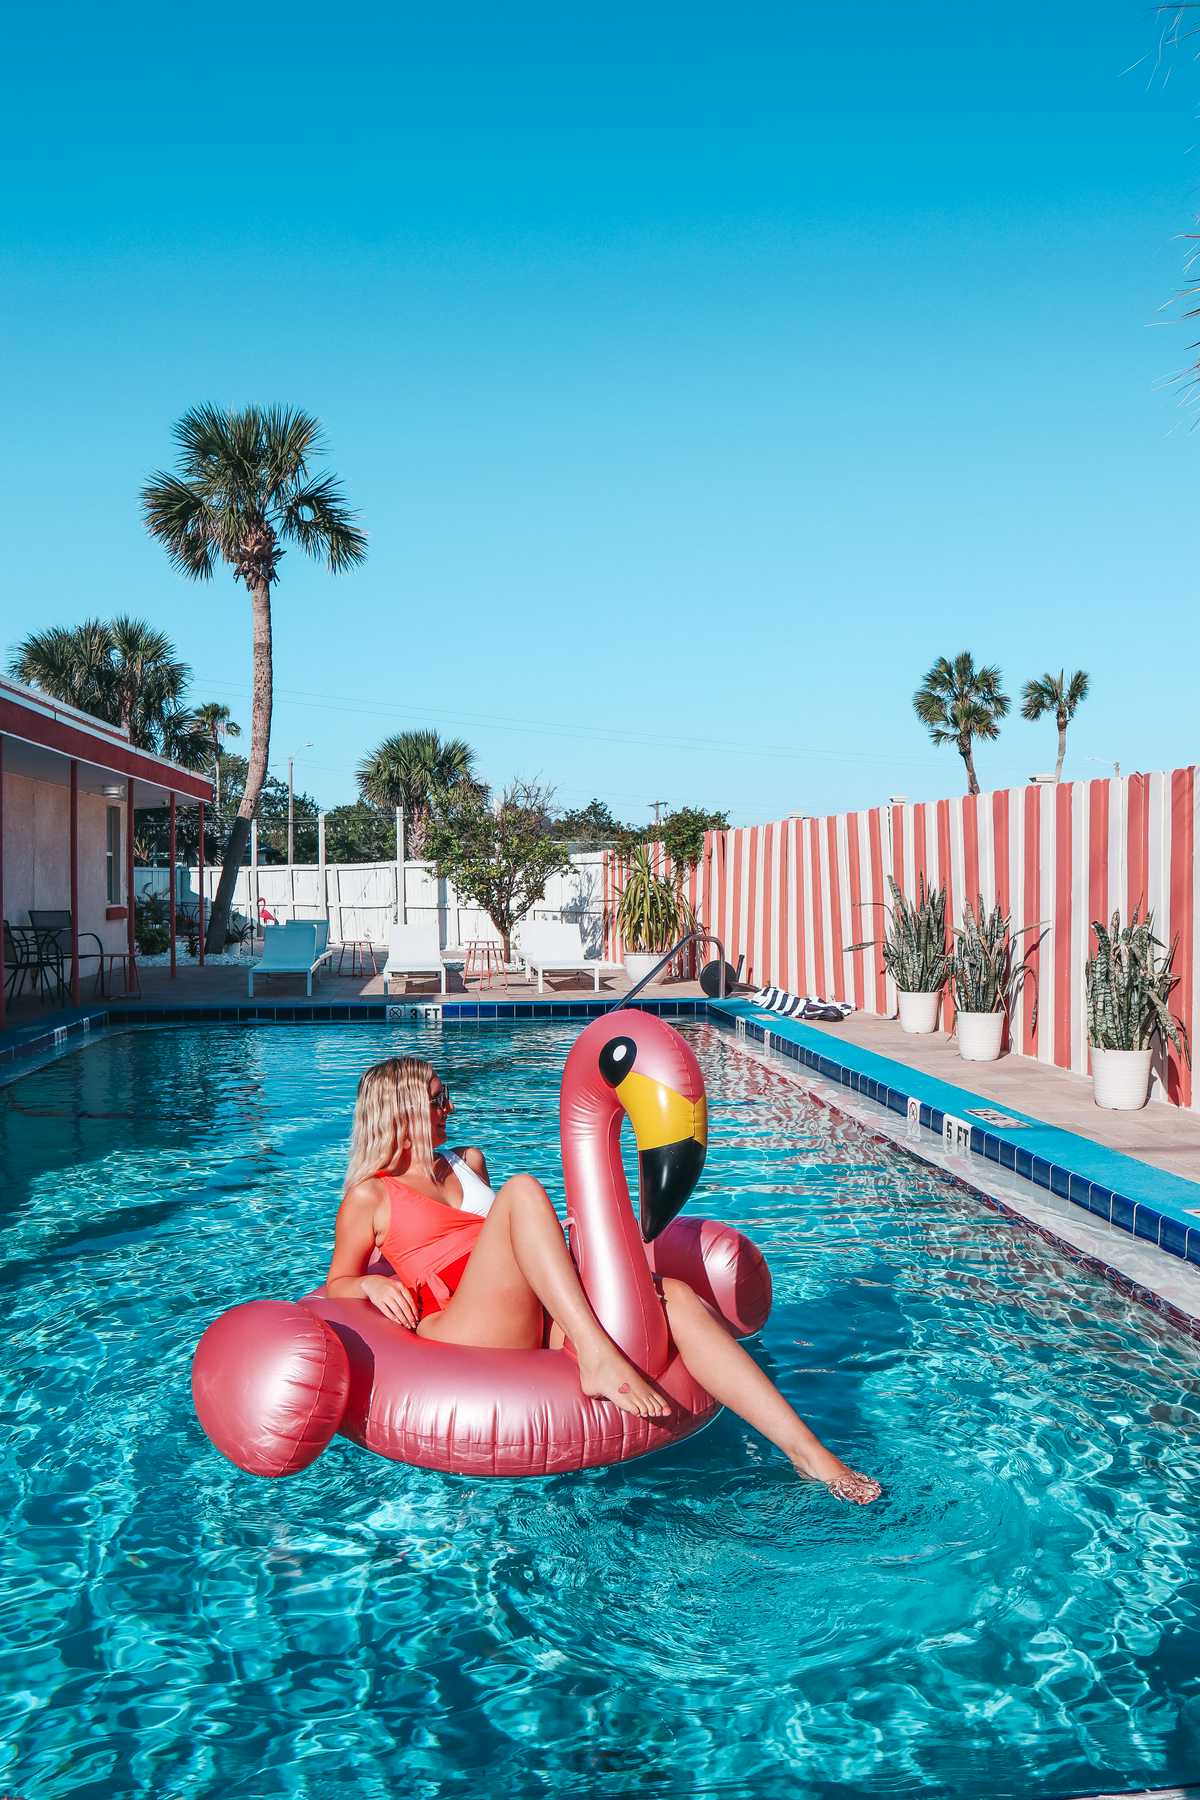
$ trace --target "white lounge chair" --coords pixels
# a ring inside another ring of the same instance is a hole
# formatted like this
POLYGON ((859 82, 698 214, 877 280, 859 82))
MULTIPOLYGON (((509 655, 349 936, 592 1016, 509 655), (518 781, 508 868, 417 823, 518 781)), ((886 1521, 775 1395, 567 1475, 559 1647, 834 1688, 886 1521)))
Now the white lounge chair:
POLYGON ((265 926, 263 934, 263 956, 248 967, 248 996, 253 999, 255 978, 271 975, 305 975, 306 995, 312 996, 312 976, 320 967, 327 953, 318 951, 316 923, 305 921, 294 921, 280 926, 265 926))
POLYGON ((520 956, 528 971, 538 975, 538 993, 544 992, 544 977, 547 972, 590 972, 593 977, 595 991, 599 991, 601 974, 613 974, 623 966, 618 963, 590 957, 585 952, 579 925, 575 923, 531 919, 520 928, 520 956))
POLYGON ((427 973, 435 973, 443 987, 445 982, 445 959, 440 945, 438 922, 435 918, 426 922, 392 925, 389 932, 387 960, 383 971, 384 993, 391 994, 391 982, 398 976, 427 973))

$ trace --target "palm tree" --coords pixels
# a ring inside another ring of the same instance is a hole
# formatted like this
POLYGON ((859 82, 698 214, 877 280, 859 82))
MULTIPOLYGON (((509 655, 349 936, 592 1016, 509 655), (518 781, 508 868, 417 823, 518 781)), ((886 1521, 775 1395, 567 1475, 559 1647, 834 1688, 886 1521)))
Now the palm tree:
POLYGON ((75 627, 54 627, 28 635, 9 658, 9 672, 17 679, 107 721, 125 727, 134 745, 168 755, 184 741, 180 734, 181 721, 188 717, 182 701, 191 675, 187 665, 179 660, 169 636, 141 620, 122 615, 110 621, 92 618, 75 627))
POLYGON ((965 762, 970 795, 980 791, 974 765, 972 745, 975 739, 993 740, 999 735, 999 722, 1009 711, 1010 699, 1002 690, 1000 669, 989 664, 977 669, 970 652, 962 652, 953 659, 938 657, 913 697, 913 706, 935 745, 954 744, 965 762))
POLYGON ((247 852, 252 820, 267 771, 273 701, 271 595, 284 545, 293 543, 337 573, 364 561, 367 542, 334 476, 310 476, 308 461, 322 449, 319 423, 309 415, 292 409, 248 407, 238 412, 203 405, 189 410, 174 428, 181 459, 179 473, 159 472, 144 488, 142 498, 146 527, 165 547, 175 568, 192 579, 209 580, 218 561, 225 561, 250 592, 253 636, 252 706, 247 781, 228 840, 207 936, 207 948, 215 952, 223 947, 237 872, 247 852))
POLYGON ((1069 681, 1065 678, 1065 670, 1061 670, 1057 678, 1047 671, 1041 678, 1028 681, 1024 688, 1022 714, 1027 720, 1036 721, 1049 712, 1054 712, 1058 730, 1058 751, 1055 772, 1055 783, 1061 782, 1065 757, 1067 726, 1089 691, 1089 675, 1081 670, 1075 671, 1069 681))
POLYGON ((409 852, 419 859, 424 849, 432 809, 441 798, 470 784, 479 789, 474 773, 474 750, 462 739, 442 740, 434 729, 420 729, 401 732, 385 738, 359 766, 356 776, 363 799, 376 805, 402 811, 409 852))
POLYGON ((241 736, 241 727, 233 720, 230 707, 218 702, 209 702, 196 709, 195 717, 201 729, 206 733, 211 745, 214 776, 215 807, 219 815, 221 806, 220 764, 221 746, 226 738, 241 736))

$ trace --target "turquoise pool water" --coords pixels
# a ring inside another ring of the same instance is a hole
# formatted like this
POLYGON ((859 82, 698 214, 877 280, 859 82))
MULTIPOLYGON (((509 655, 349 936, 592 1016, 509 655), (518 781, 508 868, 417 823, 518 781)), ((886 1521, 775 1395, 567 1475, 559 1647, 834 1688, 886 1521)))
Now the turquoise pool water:
POLYGON ((557 1194, 556 1086, 573 1025, 524 1028, 227 1027, 118 1034, 0 1089, 4 1229, 0 1612, 0 1788, 30 1799, 199 1796, 333 1800, 659 1796, 1048 1796, 1200 1778, 1200 1349, 1031 1236, 823 1106, 707 1026, 686 1026, 709 1080, 714 1140, 694 1209, 733 1220, 768 1253, 777 1302, 757 1353, 819 1432, 887 1485, 880 1504, 857 1511, 796 1480, 772 1450, 731 1417, 659 1457, 611 1471, 525 1484, 456 1480, 385 1463, 337 1439, 313 1469, 287 1483, 259 1483, 226 1465, 200 1433, 189 1403, 190 1352, 211 1317, 245 1297, 300 1293, 324 1272, 356 1076, 376 1055, 421 1046, 453 1084, 461 1139, 486 1145, 496 1174, 531 1166, 557 1194))

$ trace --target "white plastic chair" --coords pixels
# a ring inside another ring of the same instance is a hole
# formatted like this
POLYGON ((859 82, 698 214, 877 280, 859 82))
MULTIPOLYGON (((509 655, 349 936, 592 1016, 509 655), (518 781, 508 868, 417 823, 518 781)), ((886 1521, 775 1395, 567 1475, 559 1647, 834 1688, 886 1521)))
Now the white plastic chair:
POLYGON ((424 922, 392 925, 389 932, 387 959, 383 973, 384 993, 390 994, 392 980, 399 976, 426 973, 434 973, 444 987, 445 979, 445 958, 440 946, 438 922, 436 918, 424 922))
POLYGON ((255 978, 271 975, 305 975, 306 994, 311 997, 313 975, 321 966, 325 953, 318 953, 316 925, 311 921, 294 921, 280 926, 265 926, 263 936, 263 956, 248 967, 248 997, 253 999, 255 978))
POLYGON ((544 992, 544 977, 547 972, 587 972, 592 974, 595 991, 599 991, 601 974, 614 974, 623 966, 619 963, 590 957, 585 953, 579 924, 547 920, 530 920, 522 925, 520 933, 520 956, 527 969, 538 975, 538 993, 544 992))

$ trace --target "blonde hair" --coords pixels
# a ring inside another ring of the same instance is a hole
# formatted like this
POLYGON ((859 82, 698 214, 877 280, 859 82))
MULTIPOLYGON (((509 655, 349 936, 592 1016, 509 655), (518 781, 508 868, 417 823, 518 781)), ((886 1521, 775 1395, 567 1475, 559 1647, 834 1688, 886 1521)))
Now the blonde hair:
POLYGON ((429 1086, 435 1072, 430 1063, 414 1057, 392 1057, 366 1069, 358 1085, 349 1159, 343 1190, 344 1194, 364 1179, 393 1169, 399 1162, 407 1141, 412 1163, 432 1169, 434 1161, 429 1086))

